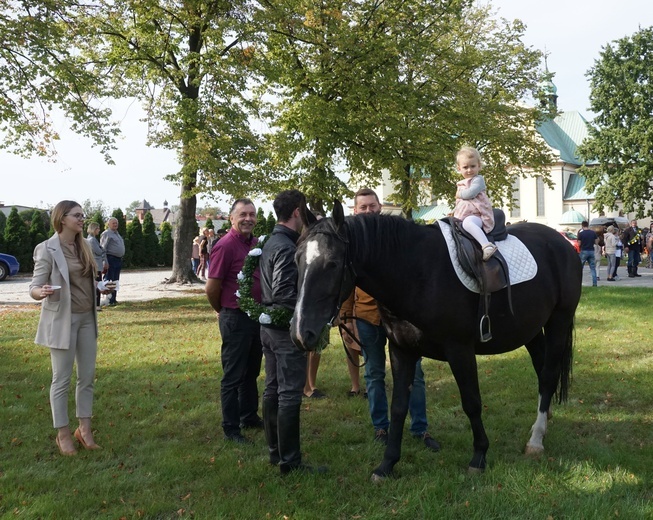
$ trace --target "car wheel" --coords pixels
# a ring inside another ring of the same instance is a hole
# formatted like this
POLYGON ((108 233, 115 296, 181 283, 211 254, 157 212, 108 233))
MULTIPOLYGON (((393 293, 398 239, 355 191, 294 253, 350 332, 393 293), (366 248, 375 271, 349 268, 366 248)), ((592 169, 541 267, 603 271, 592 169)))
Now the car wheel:
POLYGON ((0 262, 0 281, 4 280, 8 275, 9 271, 9 269, 7 265, 2 262, 0 262))

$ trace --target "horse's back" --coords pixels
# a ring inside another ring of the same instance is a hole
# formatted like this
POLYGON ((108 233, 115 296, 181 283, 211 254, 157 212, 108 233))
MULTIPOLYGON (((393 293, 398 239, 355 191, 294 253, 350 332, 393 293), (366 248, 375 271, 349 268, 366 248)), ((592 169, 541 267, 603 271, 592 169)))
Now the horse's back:
POLYGON ((580 298, 582 282, 582 266, 577 252, 557 231, 545 225, 534 223, 520 223, 508 227, 508 232, 523 242, 534 258, 538 267, 538 272, 536 279, 542 284, 552 284, 550 288, 557 288, 564 300, 575 308, 580 298))

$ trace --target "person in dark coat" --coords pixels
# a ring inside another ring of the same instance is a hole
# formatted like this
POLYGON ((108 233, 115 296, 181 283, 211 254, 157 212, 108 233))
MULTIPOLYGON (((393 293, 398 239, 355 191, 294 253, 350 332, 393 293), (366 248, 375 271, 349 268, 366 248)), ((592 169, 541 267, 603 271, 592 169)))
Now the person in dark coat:
POLYGON ((282 475, 298 470, 309 472, 324 472, 326 468, 315 468, 303 464, 300 446, 300 412, 306 376, 306 354, 291 341, 288 322, 282 322, 271 317, 276 307, 292 312, 297 301, 297 267, 295 261, 296 244, 302 228, 299 208, 304 200, 303 194, 297 190, 287 190, 278 195, 272 204, 278 219, 271 236, 264 244, 259 264, 262 304, 270 310, 269 319, 261 320, 261 340, 265 362, 265 389, 263 394, 262 409, 264 428, 269 450, 271 464, 278 464, 282 475))
POLYGON ((625 247, 625 251, 628 255, 627 267, 628 271, 628 277, 640 277, 637 271, 639 263, 641 262, 642 242, 642 234, 637 225, 637 220, 633 219, 631 222, 631 226, 625 230, 622 235, 622 241, 625 247))

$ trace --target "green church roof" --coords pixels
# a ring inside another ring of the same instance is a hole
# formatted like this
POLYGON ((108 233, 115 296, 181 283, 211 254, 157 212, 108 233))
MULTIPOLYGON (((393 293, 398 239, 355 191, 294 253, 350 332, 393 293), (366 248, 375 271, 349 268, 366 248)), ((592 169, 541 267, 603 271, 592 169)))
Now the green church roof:
POLYGON ((577 211, 572 208, 572 209, 562 214, 559 223, 562 224, 579 224, 583 222, 587 218, 583 214, 577 211))
POLYGON ((579 174, 571 174, 565 190, 564 200, 578 200, 595 199, 595 192, 588 193, 586 189, 586 181, 585 177, 579 174))
POLYGON ((577 111, 571 111, 562 113, 552 120, 545 121, 539 125, 537 129, 549 146, 559 152, 561 160, 567 163, 579 166, 583 164, 576 154, 577 148, 589 134, 588 129, 588 124, 584 117, 577 111))

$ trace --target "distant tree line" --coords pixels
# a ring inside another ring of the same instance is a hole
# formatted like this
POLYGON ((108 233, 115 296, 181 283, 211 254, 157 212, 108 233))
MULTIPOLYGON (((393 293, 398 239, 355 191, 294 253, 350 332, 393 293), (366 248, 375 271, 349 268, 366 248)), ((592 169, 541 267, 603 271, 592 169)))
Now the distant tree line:
MULTIPOLYGON (((118 219, 118 231, 125 240, 126 250, 122 265, 134 268, 164 266, 172 267, 173 255, 173 232, 171 224, 167 222, 162 223, 158 236, 151 213, 146 213, 142 225, 137 217, 127 224, 122 209, 113 210, 112 216, 118 219)), ((0 252, 15 256, 19 262, 21 272, 31 272, 34 266, 33 259, 33 252, 36 245, 54 235, 48 212, 41 210, 27 210, 20 212, 14 206, 8 217, 0 211, 0 252)), ((94 222, 98 223, 101 233, 105 228, 105 218, 101 210, 97 210, 84 222, 84 235, 89 223, 94 222)))
MULTIPOLYGON (((118 220, 118 231, 125 241, 126 252, 122 262, 124 266, 130 268, 139 268, 163 266, 171 267, 173 263, 173 230, 171 224, 167 222, 162 223, 158 234, 151 213, 146 213, 142 223, 135 216, 128 224, 122 209, 116 209, 110 215, 118 220)), ((21 272, 31 272, 33 268, 33 252, 36 245, 52 236, 55 230, 51 228, 49 213, 43 210, 27 210, 19 212, 14 206, 8 217, 0 211, 0 252, 15 256, 19 262, 21 272)), ((101 234, 106 228, 106 208, 86 200, 83 206, 86 214, 91 215, 84 223, 84 236, 90 223, 95 222, 99 225, 101 234)), ((257 214, 257 223, 253 231, 254 236, 269 235, 277 222, 272 212, 265 216, 263 209, 259 207, 257 214)), ((204 226, 210 229, 216 229, 214 222, 208 217, 204 226)), ((230 221, 221 221, 222 227, 229 229, 230 221)), ((195 236, 199 235, 200 229, 196 226, 195 236)))
POLYGON ((8 217, 0 211, 0 252, 15 256, 20 264, 20 271, 28 272, 33 270, 33 251, 36 245, 52 235, 48 213, 41 210, 26 210, 18 213, 17 207, 13 207, 8 217))

